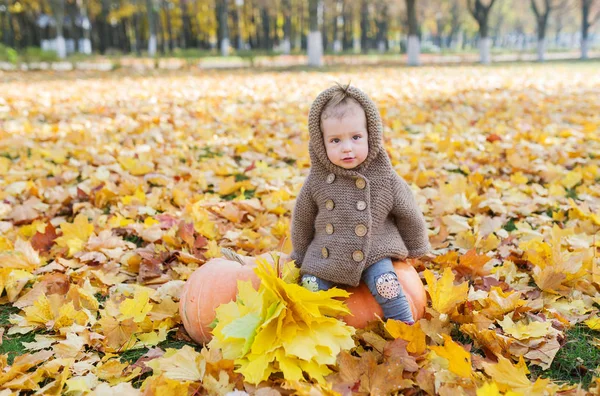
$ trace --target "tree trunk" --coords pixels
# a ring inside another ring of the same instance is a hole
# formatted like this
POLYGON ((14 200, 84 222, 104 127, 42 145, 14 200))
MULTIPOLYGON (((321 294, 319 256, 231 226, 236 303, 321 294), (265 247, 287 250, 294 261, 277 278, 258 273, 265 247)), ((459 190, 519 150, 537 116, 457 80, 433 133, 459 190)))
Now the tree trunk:
POLYGON ((233 24, 235 33, 236 34, 231 36, 235 37, 235 48, 240 51, 243 47, 242 31, 242 27, 240 7, 236 5, 235 7, 235 11, 233 13, 233 24))
POLYGON ((407 45, 408 65, 413 66, 419 65, 420 44, 419 40, 418 31, 419 30, 418 25, 416 10, 416 0, 406 0, 407 15, 408 25, 408 41, 407 45))
POLYGON ((362 0, 361 7, 361 18, 360 22, 361 34, 361 49, 362 53, 367 53, 369 48, 368 37, 369 11, 368 13, 368 0, 362 0))
MULTIPOLYGON (((159 14, 160 8, 158 4, 159 3, 155 3, 155 13, 154 11, 155 19, 156 29, 158 40, 158 50, 161 55, 165 56, 165 41, 164 26, 160 17, 160 12, 159 14)), ((155 0, 153 1, 159 1, 155 0)))
POLYGON ((319 26, 321 19, 322 0, 309 0, 310 31, 308 39, 308 62, 309 66, 320 67, 323 63, 322 54, 323 56, 323 51, 321 33, 319 26))
POLYGON ((458 32, 459 34, 461 24, 460 15, 460 8, 457 0, 453 0, 451 11, 451 30, 449 36, 448 43, 448 47, 455 48, 455 42, 458 32))
POLYGON ((80 47, 80 52, 86 54, 91 54, 92 50, 91 39, 91 25, 89 20, 87 14, 86 2, 82 0, 78 0, 77 4, 78 4, 82 18, 82 27, 81 25, 82 35, 83 39, 81 49, 80 47))
POLYGON ((155 56, 157 51, 157 34, 156 17, 154 7, 153 0, 146 0, 149 31, 148 54, 151 58, 155 56))
POLYGON ((219 43, 219 47, 222 56, 229 56, 229 27, 227 23, 229 12, 228 4, 228 0, 217 0, 217 9, 218 31, 217 39, 219 43))
POLYGON ((271 51, 273 46, 270 33, 270 22, 269 11, 266 5, 261 10, 261 18, 263 30, 263 39, 264 47, 267 51, 271 51))
POLYGON ((544 0, 544 7, 543 12, 539 10, 535 0, 531 0, 531 6, 533 11, 535 15, 537 28, 537 59, 539 62, 543 62, 545 57, 546 42, 545 41, 547 26, 547 24, 552 7, 550 0, 544 0))
POLYGON ((281 47, 283 54, 290 54, 291 48, 291 10, 291 0, 282 0, 282 11, 284 20, 283 29, 283 33, 284 35, 281 47))
POLYGON ((377 48, 380 53, 385 53, 387 46, 387 34, 388 8, 387 3, 384 3, 382 7, 378 9, 378 15, 376 16, 377 20, 377 48))
POLYGON ((56 50, 58 57, 62 59, 66 58, 66 45, 63 32, 64 24, 65 4, 64 0, 52 0, 51 5, 53 14, 56 24, 56 50))
POLYGON ((169 53, 172 53, 174 49, 174 43, 172 31, 171 20, 171 14, 170 9, 165 0, 162 0, 162 8, 164 12, 165 16, 165 21, 167 30, 168 42, 168 47, 169 53))
POLYGON ((328 47, 329 43, 328 36, 328 30, 327 21, 326 8, 324 4, 324 2, 321 9, 321 23, 322 41, 323 51, 326 51, 328 47))
POLYGON ((101 12, 97 21, 98 29, 98 33, 99 49, 101 54, 104 54, 108 48, 110 40, 110 33, 108 19, 109 7, 108 0, 101 0, 101 12))
POLYGON ((342 33, 343 23, 339 23, 341 18, 343 22, 343 2, 344 1, 337 0, 335 4, 335 8, 332 19, 333 29, 333 38, 334 40, 333 45, 333 49, 334 53, 339 53, 342 49, 342 33))
POLYGON ((3 42, 6 46, 11 47, 13 46, 13 38, 14 36, 12 31, 10 11, 8 5, 9 0, 4 0, 2 5, 6 11, 2 15, 2 34, 3 42))
POLYGON ((479 26, 479 39, 480 61, 483 64, 489 64, 491 60, 490 53, 491 42, 488 36, 488 21, 489 13, 495 1, 496 0, 488 0, 491 2, 487 6, 482 3, 481 0, 467 0, 468 8, 471 14, 476 20, 479 26))
POLYGON ((189 12, 188 4, 188 0, 180 0, 180 5, 182 21, 182 28, 183 32, 182 39, 182 47, 187 48, 192 45, 191 22, 189 12))
POLYGON ((137 0, 134 0, 133 4, 136 9, 135 13, 132 16, 132 22, 134 41, 135 52, 137 56, 141 56, 141 48, 140 23, 140 16, 138 8, 137 0))
POLYGON ((590 11, 593 0, 581 0, 582 4, 582 24, 581 47, 581 59, 588 59, 589 39, 589 29, 591 24, 589 18, 590 11))

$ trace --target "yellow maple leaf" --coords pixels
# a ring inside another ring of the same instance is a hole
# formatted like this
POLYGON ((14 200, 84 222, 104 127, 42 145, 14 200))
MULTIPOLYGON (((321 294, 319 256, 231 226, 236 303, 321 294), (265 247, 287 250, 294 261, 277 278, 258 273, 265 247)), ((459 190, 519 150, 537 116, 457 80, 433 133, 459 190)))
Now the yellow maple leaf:
POLYGON ((250 282, 238 282, 238 298, 234 301, 217 308, 216 325, 213 331, 213 338, 209 344, 209 348, 221 348, 224 358, 235 359, 236 364, 240 365, 238 372, 244 375, 245 381, 255 384, 268 379, 272 372, 282 372, 285 379, 300 379, 302 371, 319 383, 325 383, 324 377, 331 372, 326 365, 335 364, 336 355, 341 351, 355 346, 351 336, 355 330, 334 317, 348 314, 348 309, 343 302, 334 298, 348 297, 348 292, 334 287, 328 291, 312 292, 295 283, 286 283, 265 259, 258 258, 255 271, 261 280, 259 291, 254 290, 250 282))
POLYGON ((476 390, 476 395, 479 396, 526 396, 520 392, 507 391, 506 393, 501 393, 497 384, 493 381, 491 382, 487 382, 476 390))
POLYGON ((519 361, 516 366, 509 360, 498 354, 498 364, 482 362, 485 371, 498 385, 501 391, 505 392, 510 390, 515 391, 522 392, 526 394, 541 395, 546 393, 543 392, 550 380, 539 378, 533 385, 527 377, 529 371, 522 356, 519 356, 519 361))
MULTIPOLYGON (((153 376, 146 379, 141 388, 143 394, 148 395, 187 395, 192 382, 188 381, 181 382, 181 381, 171 379, 163 375, 158 376, 153 376)), ((197 390, 197 385, 195 385, 195 390, 197 390)))
POLYGON ((152 310, 153 305, 149 301, 149 292, 142 288, 136 288, 136 290, 133 298, 127 299, 120 304, 119 311, 120 313, 119 320, 124 320, 129 318, 133 318, 134 322, 139 323, 143 321, 148 313, 152 310))
POLYGON ((430 349, 440 356, 448 360, 449 364, 449 370, 454 373, 464 378, 469 378, 473 375, 471 363, 471 355, 462 347, 452 340, 450 336, 446 334, 443 334, 444 342, 444 346, 430 346, 430 349))
POLYGON ((214 240, 219 237, 219 233, 216 225, 210 218, 209 212, 207 210, 200 206, 200 200, 197 203, 191 206, 191 214, 193 221, 195 231, 202 235, 210 240, 214 240))
POLYGON ((113 352, 117 351, 121 352, 129 349, 135 344, 136 340, 134 334, 139 330, 139 326, 130 318, 123 321, 120 321, 111 316, 106 316, 97 321, 99 332, 105 336, 103 342, 109 352, 113 352))
POLYGON ((166 352, 162 357, 154 359, 146 363, 147 366, 151 367, 156 375, 163 375, 167 378, 182 381, 202 381, 206 368, 206 362, 201 354, 188 345, 184 345, 181 349, 167 348, 166 352))
POLYGON ((18 269, 5 268, 6 272, 9 274, 5 276, 5 280, 2 279, 3 277, 2 273, 0 273, 0 294, 2 293, 2 289, 5 288, 9 302, 13 302, 16 300, 20 293, 29 281, 35 277, 30 273, 30 272, 18 269))
POLYGON ((442 314, 449 314, 457 305, 466 301, 468 293, 468 282, 465 282, 459 285, 454 285, 455 276, 450 268, 445 268, 442 277, 438 280, 436 280, 434 274, 429 270, 424 270, 424 275, 429 288, 428 291, 432 301, 432 307, 438 312, 442 314))
POLYGON ((488 297, 485 301, 485 308, 480 312, 488 317, 493 318, 500 317, 509 312, 511 312, 515 309, 526 304, 526 301, 521 299, 521 293, 513 290, 508 290, 505 292, 499 287, 493 286, 488 294, 488 297))
POLYGON ((594 317, 593 317, 584 321, 584 322, 590 329, 595 330, 600 330, 600 318, 596 316, 594 317))
POLYGON ((385 327, 392 337, 399 338, 409 342, 406 348, 409 352, 420 355, 426 350, 426 335, 421 328, 420 322, 416 322, 414 325, 410 325, 398 320, 388 319, 385 324, 385 327))
POLYGON ((136 188, 136 189, 133 194, 134 195, 128 195, 121 197, 121 202, 126 205, 128 205, 136 203, 141 205, 145 205, 146 203, 146 195, 141 185, 136 188))
POLYGON ((517 339, 522 340, 533 337, 541 337, 547 335, 551 326, 551 322, 542 322, 534 321, 528 324, 521 321, 514 323, 510 316, 506 315, 503 320, 497 320, 498 324, 502 327, 505 333, 510 335, 517 339))
POLYGON ((118 162, 120 163, 124 170, 126 170, 135 176, 141 176, 154 171, 154 167, 153 163, 149 162, 143 162, 131 157, 119 157, 118 162))
POLYGON ((497 355, 501 354, 507 350, 508 350, 510 344, 513 340, 508 337, 497 333, 496 331, 488 329, 478 329, 476 325, 472 323, 466 323, 461 325, 460 330, 474 340, 477 346, 485 347, 497 355))
POLYGON ((68 255, 70 256, 82 250, 85 244, 94 231, 94 225, 89 223, 88 222, 88 218, 83 214, 78 214, 73 223, 63 223, 59 226, 62 231, 62 236, 57 238, 54 242, 59 246, 69 248, 68 255))
POLYGON ((25 316, 28 322, 30 323, 46 325, 48 323, 54 320, 54 314, 53 309, 50 302, 44 293, 32 304, 34 305, 24 308, 25 316))

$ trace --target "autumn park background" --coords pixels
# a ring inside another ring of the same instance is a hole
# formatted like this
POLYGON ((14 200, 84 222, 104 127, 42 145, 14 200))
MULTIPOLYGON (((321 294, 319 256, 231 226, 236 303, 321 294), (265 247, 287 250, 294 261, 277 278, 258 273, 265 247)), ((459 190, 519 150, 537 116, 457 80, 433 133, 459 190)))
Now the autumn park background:
POLYGON ((0 396, 41 394, 58 395, 287 395, 583 395, 600 393, 600 169, 600 0, 0 0, 0 396), (365 329, 354 329, 327 315, 344 309, 339 301, 324 297, 310 303, 294 290, 295 268, 282 262, 277 273, 262 267, 260 290, 242 286, 239 300, 217 311, 214 342, 206 346, 193 342, 183 325, 178 305, 184 284, 194 272, 228 248, 247 258, 274 251, 290 253, 290 214, 310 166, 307 123, 309 106, 318 93, 336 82, 352 84, 366 92, 379 107, 384 124, 384 144, 396 171, 408 182, 427 221, 433 257, 407 260, 418 272, 429 298, 424 318, 412 326, 391 320, 373 322, 365 329), (278 315, 280 322, 286 326, 264 344, 265 315, 278 315), (301 320, 291 314, 310 305, 317 314, 301 320), (271 352, 276 361, 262 363, 271 352))

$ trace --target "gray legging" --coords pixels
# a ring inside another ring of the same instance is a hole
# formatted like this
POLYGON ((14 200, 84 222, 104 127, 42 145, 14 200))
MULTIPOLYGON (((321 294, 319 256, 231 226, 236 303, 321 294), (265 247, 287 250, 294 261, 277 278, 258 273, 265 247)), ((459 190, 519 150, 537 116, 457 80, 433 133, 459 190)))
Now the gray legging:
MULTIPOLYGON (((402 288, 399 282, 390 258, 385 258, 368 267, 362 274, 361 278, 366 284, 378 303, 382 307, 385 318, 399 320, 412 325, 414 321, 410 307, 402 288)), ((303 274, 301 281, 302 286, 312 291, 327 290, 336 285, 334 283, 309 274, 303 274)))

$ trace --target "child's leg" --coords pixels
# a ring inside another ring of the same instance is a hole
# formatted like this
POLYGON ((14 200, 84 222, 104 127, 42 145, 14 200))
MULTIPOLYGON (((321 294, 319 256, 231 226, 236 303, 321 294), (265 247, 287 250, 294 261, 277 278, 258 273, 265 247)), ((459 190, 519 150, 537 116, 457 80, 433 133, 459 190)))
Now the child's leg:
POLYGON ((301 279, 301 285, 305 288, 314 292, 322 290, 326 290, 330 289, 333 285, 333 283, 328 281, 309 274, 304 274, 301 279))
POLYGON ((414 321, 411 310, 401 285, 394 270, 392 262, 390 258, 384 258, 367 268, 362 274, 362 278, 369 288, 372 294, 380 305, 382 307, 385 318, 399 320, 412 325, 414 321))

